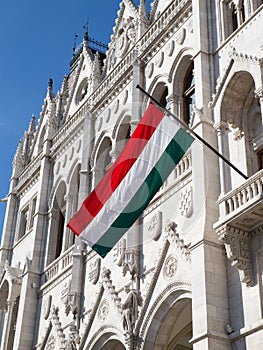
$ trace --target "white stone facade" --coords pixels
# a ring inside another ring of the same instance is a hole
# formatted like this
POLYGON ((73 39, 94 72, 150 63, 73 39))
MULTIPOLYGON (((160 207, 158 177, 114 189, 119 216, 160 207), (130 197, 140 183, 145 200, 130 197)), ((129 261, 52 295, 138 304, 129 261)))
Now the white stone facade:
POLYGON ((260 0, 154 0, 149 14, 143 0, 138 7, 132 0, 122 0, 106 56, 91 47, 87 33, 71 64, 71 71, 65 78, 58 95, 53 94, 51 80, 38 123, 33 117, 14 158, 0 254, 0 350, 57 349, 110 350, 190 350, 256 350, 263 349, 263 97, 263 6, 260 0), (150 100, 137 88, 137 83, 234 164, 247 178, 242 177, 197 139, 139 219, 103 260, 65 227, 67 222, 118 155, 146 109, 150 100))

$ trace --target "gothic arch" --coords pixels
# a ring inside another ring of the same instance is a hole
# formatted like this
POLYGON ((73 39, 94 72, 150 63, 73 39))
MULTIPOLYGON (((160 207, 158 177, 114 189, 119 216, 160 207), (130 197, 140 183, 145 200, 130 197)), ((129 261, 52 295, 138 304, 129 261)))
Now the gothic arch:
POLYGON ((129 110, 127 109, 126 109, 122 111, 115 124, 113 130, 112 135, 112 139, 115 139, 117 134, 118 134, 118 130, 120 126, 125 118, 129 118, 130 121, 131 119, 131 118, 128 114, 129 110))
POLYGON ((59 175, 59 176, 56 181, 52 188, 48 203, 48 210, 50 211, 52 207, 54 196, 57 189, 61 181, 63 181, 63 179, 62 175, 59 175))
POLYGON ((96 349, 105 350, 112 350, 110 349, 119 350, 125 350, 126 348, 124 345, 123 334, 124 333, 115 327, 107 325, 106 325, 102 327, 93 335, 93 336, 89 342, 84 348, 86 350, 98 350, 96 349))
POLYGON ((96 142, 96 143, 91 154, 90 161, 90 165, 92 170, 93 169, 95 164, 95 159, 97 155, 98 150, 102 142, 105 137, 109 137, 111 139, 109 131, 105 130, 103 131, 102 131, 96 142))
POLYGON ((46 259, 46 265, 49 265, 53 261, 59 257, 62 252, 63 248, 63 244, 65 225, 65 218, 66 204, 65 200, 66 190, 66 184, 64 180, 60 179, 59 183, 54 187, 55 189, 52 195, 51 200, 51 204, 49 214, 49 222, 48 239, 46 259))
MULTIPOLYGON (((139 336, 144 340, 144 345, 143 349, 153 349, 151 350, 159 349, 161 345, 169 349, 169 344, 177 342, 178 346, 180 344, 185 346, 186 332, 189 339, 192 328, 191 289, 189 283, 180 283, 176 282, 169 285, 156 299, 149 311, 145 319, 139 336), (163 343, 165 338, 166 344, 163 343)), ((189 349, 193 349, 190 346, 189 344, 189 349)))
POLYGON ((69 185, 71 184, 72 180, 73 174, 77 166, 80 165, 80 158, 76 158, 71 166, 69 170, 68 175, 66 179, 66 184, 69 185))
POLYGON ((181 73, 182 75, 182 70, 187 58, 188 59, 191 58, 192 60, 193 54, 193 49, 190 47, 183 47, 178 53, 171 67, 170 71, 168 75, 168 80, 169 82, 172 81, 177 83, 176 76, 177 78, 178 72, 180 76, 181 73))
MULTIPOLYGON (((148 93, 152 96, 158 100, 158 91, 161 86, 169 88, 168 87, 168 75, 166 75, 160 74, 155 77, 151 83, 148 89, 148 93)), ((146 109, 149 102, 149 98, 147 96, 144 98, 142 112, 144 113, 146 109)))

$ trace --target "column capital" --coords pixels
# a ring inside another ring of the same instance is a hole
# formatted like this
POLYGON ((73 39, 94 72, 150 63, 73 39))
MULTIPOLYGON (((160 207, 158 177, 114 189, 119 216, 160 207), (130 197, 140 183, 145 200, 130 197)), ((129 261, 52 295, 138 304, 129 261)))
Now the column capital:
POLYGON ((214 130, 216 131, 218 135, 221 135, 225 133, 228 129, 228 124, 224 121, 220 121, 218 122, 213 125, 214 130))

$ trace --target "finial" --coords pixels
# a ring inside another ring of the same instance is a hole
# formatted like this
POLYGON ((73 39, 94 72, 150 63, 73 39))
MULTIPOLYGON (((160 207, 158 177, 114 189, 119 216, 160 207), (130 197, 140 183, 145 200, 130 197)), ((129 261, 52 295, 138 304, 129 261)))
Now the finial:
POLYGON ((73 48, 73 56, 75 54, 76 48, 76 40, 78 37, 78 35, 76 34, 74 35, 73 48))
POLYGON ((33 113, 31 119, 28 130, 28 133, 33 135, 34 134, 35 126, 35 116, 33 113))
POLYGON ((85 29, 84 36, 84 41, 86 41, 87 42, 89 38, 88 33, 89 19, 90 18, 87 18, 87 22, 86 23, 83 27, 84 31, 85 29))
POLYGON ((51 77, 48 82, 48 87, 51 91, 53 87, 53 80, 51 77))

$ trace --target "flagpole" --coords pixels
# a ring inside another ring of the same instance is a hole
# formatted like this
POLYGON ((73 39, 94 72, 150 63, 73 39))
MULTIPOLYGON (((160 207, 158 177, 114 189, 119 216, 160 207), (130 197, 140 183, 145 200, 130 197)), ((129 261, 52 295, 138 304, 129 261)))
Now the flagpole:
POLYGON ((226 158, 220 153, 204 139, 190 128, 185 122, 181 120, 167 109, 161 105, 158 101, 137 84, 136 87, 152 100, 157 106, 169 115, 171 116, 178 122, 190 133, 196 138, 200 141, 211 150, 228 165, 246 180, 248 179, 248 176, 247 176, 243 173, 236 167, 226 158))

